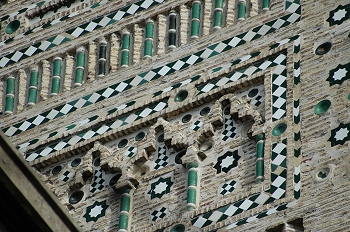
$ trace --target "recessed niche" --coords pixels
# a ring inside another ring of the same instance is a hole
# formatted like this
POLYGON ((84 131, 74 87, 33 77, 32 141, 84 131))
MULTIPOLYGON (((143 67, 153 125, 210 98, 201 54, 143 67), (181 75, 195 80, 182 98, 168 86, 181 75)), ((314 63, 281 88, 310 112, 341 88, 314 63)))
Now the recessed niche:
POLYGON ((126 139, 122 139, 118 144, 118 148, 123 148, 128 144, 128 140, 126 139))
POLYGON ((95 159, 94 163, 92 164, 97 167, 100 166, 100 158, 96 158, 98 159, 95 159))
POLYGON ((75 159, 71 162, 71 166, 73 167, 77 167, 81 162, 81 158, 77 158, 75 159))
POLYGON ((318 114, 322 114, 324 113, 329 109, 331 105, 331 101, 326 99, 327 100, 323 100, 318 103, 314 108, 314 113, 320 115, 318 114))
POLYGON ((192 115, 190 114, 185 115, 182 119, 182 123, 186 123, 190 121, 192 117, 192 115))
POLYGON ((62 170, 62 166, 59 165, 57 166, 52 169, 52 173, 53 175, 57 174, 62 170))
POLYGON ((279 124, 273 128, 272 133, 273 136, 279 136, 285 132, 287 128, 287 125, 284 123, 280 123, 282 124, 279 124))
POLYGON ((253 89, 249 91, 248 96, 249 98, 253 98, 254 97, 258 94, 259 90, 257 88, 253 88, 253 89))
POLYGON ((200 115, 203 116, 207 115, 210 111, 210 107, 204 107, 202 110, 201 108, 200 115))
POLYGON ((80 190, 73 192, 69 198, 69 203, 71 204, 75 204, 81 201, 84 195, 84 192, 80 190))
POLYGON ((175 157, 175 163, 180 164, 182 164, 181 158, 186 154, 186 150, 183 150, 179 152, 175 157))
POLYGON ((110 186, 112 186, 116 184, 122 175, 121 173, 118 174, 112 177, 109 183, 110 186))
POLYGON ((201 149, 199 150, 204 152, 207 151, 211 149, 213 145, 213 142, 212 141, 208 141, 206 142, 205 142, 201 144, 199 149, 201 149))
POLYGON ((146 134, 143 132, 138 133, 135 137, 136 142, 137 141, 141 141, 145 136, 146 134))
POLYGON ((332 173, 332 169, 334 165, 330 164, 331 165, 328 165, 324 167, 322 167, 316 170, 315 175, 315 177, 314 177, 316 181, 322 181, 326 179, 328 179, 328 178, 331 174, 332 173))
POLYGON ((180 102, 184 101, 187 97, 188 96, 188 92, 185 90, 180 91, 175 97, 174 100, 176 102, 180 102))
POLYGON ((175 226, 171 228, 170 232, 184 232, 185 230, 185 226, 182 224, 179 224, 175 225, 175 226))
POLYGON ((226 107, 224 110, 224 114, 227 115, 231 114, 230 113, 230 107, 226 107))
POLYGON ((20 26, 20 21, 16 20, 15 20, 11 22, 6 26, 5 31, 7 34, 11 34, 18 30, 18 29, 20 26))
POLYGON ((320 45, 316 48, 315 53, 317 55, 323 55, 329 52, 332 46, 333 45, 329 42, 325 42, 327 43, 324 43, 320 45))
POLYGON ((164 142, 164 134, 162 134, 158 136, 157 141, 161 143, 164 142))

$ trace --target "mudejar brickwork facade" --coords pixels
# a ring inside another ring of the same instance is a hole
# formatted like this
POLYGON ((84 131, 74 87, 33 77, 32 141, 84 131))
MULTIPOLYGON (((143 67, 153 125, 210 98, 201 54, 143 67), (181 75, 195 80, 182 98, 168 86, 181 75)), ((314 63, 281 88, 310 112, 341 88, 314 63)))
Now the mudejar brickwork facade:
POLYGON ((3 132, 57 197, 83 231, 350 231, 349 195, 350 191, 350 117, 348 112, 350 104, 350 3, 346 0, 140 0, 66 0, 20 1, 0 1, 0 71, 0 126, 3 132))

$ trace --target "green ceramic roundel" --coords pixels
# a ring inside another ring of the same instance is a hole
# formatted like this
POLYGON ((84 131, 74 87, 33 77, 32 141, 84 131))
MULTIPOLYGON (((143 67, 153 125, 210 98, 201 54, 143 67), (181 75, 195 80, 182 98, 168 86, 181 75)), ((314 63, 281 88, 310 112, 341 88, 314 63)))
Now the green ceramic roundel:
POLYGON ((137 141, 141 141, 145 136, 145 133, 143 132, 138 133, 135 137, 136 142, 137 141))
POLYGON ((53 175, 57 174, 62 170, 62 166, 57 166, 53 168, 52 173, 53 175))
POLYGON ((20 26, 20 21, 16 20, 15 20, 11 22, 6 26, 5 31, 7 34, 11 34, 15 32, 20 26))
POLYGON ((188 96, 188 92, 185 90, 180 91, 175 97, 174 100, 176 102, 180 102, 184 101, 187 97, 188 96))
POLYGON ((200 115, 203 116, 207 115, 210 111, 210 107, 204 107, 202 110, 201 108, 200 115))
POLYGON ((327 100, 323 100, 318 103, 314 108, 314 113, 319 115, 320 114, 324 113, 329 109, 331 105, 331 101, 326 99, 327 100))
POLYGON ((185 123, 189 122, 191 120, 192 116, 191 114, 189 114, 185 115, 182 119, 182 122, 185 123))
POLYGON ((118 144, 118 148, 123 148, 128 144, 128 140, 126 139, 122 139, 118 144))
POLYGON ((252 88, 254 89, 250 90, 249 94, 248 92, 248 97, 252 98, 253 97, 257 95, 259 91, 257 88, 252 88))
POLYGON ((316 52, 315 50, 316 55, 321 55, 325 54, 329 52, 332 46, 333 45, 329 42, 325 42, 327 43, 324 43, 320 45, 316 48, 316 52))
POLYGON ((350 93, 348 96, 348 100, 350 100, 350 93))
POLYGON ((174 226, 170 231, 171 232, 184 232, 185 230, 185 226, 181 224, 178 224, 174 226))
POLYGON ((80 202, 84 195, 84 192, 80 190, 73 192, 69 198, 69 203, 71 204, 75 204, 79 202, 80 202))
POLYGON ((279 124, 273 128, 272 133, 273 136, 278 136, 282 134, 286 131, 287 127, 288 126, 284 123, 280 123, 282 124, 279 124))
POLYGON ((75 159, 71 162, 71 166, 73 167, 77 167, 81 162, 81 158, 77 158, 75 159))

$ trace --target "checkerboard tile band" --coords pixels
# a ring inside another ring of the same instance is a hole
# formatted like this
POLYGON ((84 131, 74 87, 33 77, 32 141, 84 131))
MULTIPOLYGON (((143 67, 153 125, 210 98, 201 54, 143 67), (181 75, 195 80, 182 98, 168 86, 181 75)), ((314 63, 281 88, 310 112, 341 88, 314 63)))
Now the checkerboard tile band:
POLYGON ((234 125, 234 122, 231 115, 230 114, 226 115, 224 113, 224 129, 222 133, 222 140, 225 141, 229 140, 230 139, 234 138, 237 133, 237 129, 234 125))
POLYGON ((60 177, 59 179, 63 181, 63 182, 67 182, 74 174, 74 173, 69 171, 65 171, 60 177))
POLYGON ((153 98, 154 97, 158 96, 162 94, 178 88, 193 82, 199 79, 200 77, 200 75, 196 75, 198 76, 193 77, 178 83, 174 85, 157 92, 153 94, 153 98))
POLYGON ((94 171, 94 181, 91 185, 90 188, 90 192, 93 193, 94 193, 103 189, 105 180, 103 178, 102 168, 101 167, 97 167, 94 171))
POLYGON ((194 227, 201 228, 205 227, 214 223, 216 223, 224 220, 228 218, 239 214, 246 210, 249 210, 257 207, 257 206, 265 204, 266 201, 270 198, 268 194, 266 193, 260 193, 258 194, 252 195, 251 197, 244 199, 229 205, 225 206, 213 211, 204 214, 197 217, 193 219, 192 220, 191 222, 194 227))
MULTIPOLYGON (((7 47, 3 47, 13 41, 24 37, 30 34, 35 33, 41 30, 46 29, 51 26, 62 22, 66 20, 77 16, 84 12, 88 11, 101 5, 108 3, 108 0, 103 0, 86 8, 76 11, 65 16, 54 20, 50 20, 52 16, 52 14, 45 14, 41 19, 40 17, 40 21, 44 20, 48 21, 44 24, 38 27, 33 28, 29 30, 22 34, 17 35, 4 41, 0 42, 0 46, 4 49, 7 47)), ((64 11, 66 11, 69 9, 66 7, 62 7, 55 12, 55 14, 58 14, 64 11)), ((71 6, 70 8, 74 7, 75 6, 71 6)))
POLYGON ((128 150, 123 154, 128 157, 132 157, 133 155, 137 153, 137 147, 132 147, 128 148, 128 150))
POLYGON ((299 199, 301 194, 301 181, 300 183, 301 175, 301 166, 299 165, 300 166, 294 167, 294 197, 295 199, 299 199))
POLYGON ((156 210, 154 210, 151 214, 151 220, 153 221, 157 221, 157 220, 165 217, 168 212, 166 208, 164 207, 161 208, 156 210))
POLYGON ((282 71, 279 74, 273 73, 272 76, 272 121, 276 121, 286 116, 287 86, 287 73, 286 66, 280 67, 282 66, 278 66, 278 69, 282 71))
POLYGON ((44 148, 37 150, 32 153, 26 154, 26 160, 31 161, 37 158, 43 157, 55 152, 59 151, 63 149, 92 138, 98 135, 100 135, 112 130, 132 123, 162 110, 168 107, 167 101, 163 102, 160 102, 135 112, 119 118, 115 120, 89 130, 72 136, 56 142, 44 148))
POLYGON ((220 87, 232 82, 234 82, 244 77, 246 77, 260 71, 265 70, 268 68, 274 67, 276 68, 272 71, 277 75, 278 74, 282 74, 281 69, 286 66, 284 66, 286 63, 286 55, 284 54, 280 54, 276 57, 273 57, 268 60, 262 62, 258 64, 250 66, 250 67, 238 70, 232 73, 225 77, 219 78, 213 81, 211 81, 205 84, 203 84, 197 87, 198 92, 197 95, 199 95, 203 93, 206 93, 212 90, 220 87))
POLYGON ((169 162, 169 156, 167 156, 167 148, 165 144, 163 143, 158 145, 157 154, 157 159, 155 161, 154 165, 154 169, 157 170, 166 166, 169 162))
MULTIPOLYGON (((3 129, 3 132, 9 137, 43 124, 51 120, 70 113, 76 110, 115 96, 121 92, 125 91, 134 86, 138 86, 148 82, 159 78, 159 77, 167 75, 177 70, 183 69, 191 65, 201 62, 204 59, 198 54, 205 54, 206 49, 166 65, 138 75, 125 81, 121 82, 100 90, 92 94, 90 94, 79 99, 40 114, 25 121, 3 129)), ((200 94, 203 92, 207 92, 213 89, 244 77, 244 75, 252 75, 252 70, 259 71, 258 69, 264 68, 264 62, 262 66, 239 71, 233 74, 228 78, 224 78, 221 80, 210 83, 198 89, 200 94)), ((228 50, 239 45, 233 46, 230 45, 230 40, 234 41, 234 37, 226 41, 227 45, 221 52, 228 50)), ((252 29, 257 30, 257 34, 263 27, 263 26, 252 29)), ((264 30, 259 33, 268 34, 269 30, 265 31, 264 30)), ((226 43, 224 42, 220 42, 221 46, 226 43)), ((218 42, 214 47, 220 46, 218 42)), ((1 60, 7 57, 0 59, 0 67, 2 62, 1 60)), ((287 40, 293 40, 293 37, 287 40)), ((213 46, 212 44, 208 48, 213 46)))
POLYGON ((220 193, 222 195, 226 195, 232 192, 233 192, 237 185, 236 181, 232 180, 233 181, 229 181, 225 183, 221 186, 220 193))
POLYGON ((192 124, 190 128, 195 131, 197 131, 204 125, 203 122, 202 122, 198 120, 192 124))
MULTIPOLYGON (((72 124, 66 127, 60 129, 54 132, 44 135, 41 137, 19 145, 15 147, 18 148, 16 149, 22 150, 34 144, 45 140, 54 136, 58 135, 73 129, 77 129, 85 124, 93 122, 99 118, 99 115, 95 115, 87 119, 79 121, 80 122, 76 124, 72 124)), ((133 105, 137 102, 136 101, 132 101, 125 104, 123 104, 119 106, 108 111, 106 116, 108 116, 119 110, 121 110, 133 105)))
POLYGON ((251 54, 249 54, 233 61, 229 63, 222 65, 216 67, 211 70, 211 72, 212 74, 222 70, 230 69, 229 68, 242 62, 244 62, 261 54, 261 52, 255 52, 251 54))
POLYGON ((294 202, 286 203, 282 204, 278 206, 267 210, 263 212, 247 218, 232 223, 226 227, 226 230, 231 230, 236 227, 243 225, 247 223, 255 221, 260 219, 274 214, 278 212, 280 212, 292 207, 296 206, 296 201, 292 201, 294 202))
POLYGON ((46 3, 47 2, 52 1, 50 0, 46 0, 42 1, 38 2, 40 3, 33 4, 26 6, 20 10, 13 12, 7 15, 0 18, 0 22, 2 22, 6 20, 19 14, 21 14, 33 9, 42 5, 46 3))
POLYGON ((141 0, 124 7, 117 11, 105 16, 100 17, 89 22, 83 24, 75 28, 69 30, 64 33, 54 36, 44 41, 36 43, 29 47, 13 53, 9 54, 5 56, 0 59, 0 68, 6 67, 8 65, 15 63, 32 56, 43 52, 71 40, 72 37, 77 38, 100 28, 102 28, 119 21, 126 17, 147 9, 152 6, 156 5, 163 2, 165 0, 141 0))
POLYGON ((259 95, 253 99, 250 104, 256 107, 259 107, 264 101, 264 97, 260 95, 259 95))

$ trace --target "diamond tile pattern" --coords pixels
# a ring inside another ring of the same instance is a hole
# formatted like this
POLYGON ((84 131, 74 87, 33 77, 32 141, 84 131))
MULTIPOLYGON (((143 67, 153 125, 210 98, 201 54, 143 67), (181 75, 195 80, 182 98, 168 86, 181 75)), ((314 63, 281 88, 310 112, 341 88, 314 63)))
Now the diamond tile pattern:
POLYGON ((195 131, 197 131, 204 125, 203 122, 202 122, 198 120, 192 124, 190 128, 195 131))
POLYGON ((69 171, 65 171, 60 177, 59 179, 65 182, 66 182, 75 174, 69 171))
POLYGON ((226 195, 232 192, 233 192, 236 187, 237 183, 236 185, 236 181, 232 180, 232 181, 227 182, 223 184, 220 190, 220 194, 222 195, 226 195))
POLYGON ((157 220, 165 217, 168 211, 167 210, 165 207, 162 207, 162 208, 155 210, 151 213, 151 220, 153 221, 157 221, 157 220))
POLYGON ((48 50, 56 46, 64 43, 71 40, 70 37, 76 38, 84 35, 90 32, 109 25, 119 21, 126 17, 147 9, 152 6, 156 5, 163 2, 165 0, 141 0, 126 6, 115 12, 108 14, 110 15, 100 17, 89 22, 83 24, 75 28, 69 30, 64 33, 52 37, 44 41, 36 43, 29 47, 13 53, 9 54, 5 56, 0 59, 0 68, 6 67, 6 66, 20 61, 31 56, 48 50))
POLYGON ((270 58, 270 59, 255 65, 250 66, 250 67, 238 70, 230 74, 226 77, 224 77, 211 81, 206 84, 198 86, 197 88, 198 92, 197 95, 203 94, 208 92, 212 90, 225 85, 229 83, 234 82, 244 77, 246 77, 255 73, 266 69, 272 67, 276 67, 273 72, 277 75, 278 74, 282 74, 281 71, 282 66, 286 64, 286 55, 282 54, 281 54, 276 57, 270 58))
POLYGON ((132 147, 128 148, 128 149, 125 153, 124 155, 128 156, 126 157, 131 157, 135 154, 137 153, 137 147, 132 147))
POLYGON ((31 161, 37 158, 39 158, 71 146, 107 132, 120 127, 126 125, 133 123, 133 122, 141 119, 167 108, 167 102, 160 102, 122 117, 118 118, 114 121, 109 122, 101 126, 95 127, 87 131, 77 134, 54 143, 46 147, 26 155, 26 160, 31 161))
POLYGON ((191 78, 178 83, 170 87, 164 89, 153 94, 153 98, 154 97, 158 96, 162 94, 178 88, 193 82, 199 79, 201 77, 198 75, 196 76, 191 78))
POLYGON ((229 140, 230 139, 234 138, 237 133, 237 129, 234 125, 234 122, 232 117, 229 113, 228 115, 224 114, 224 129, 222 133, 222 140, 225 141, 229 140))
POLYGON ((252 105, 256 107, 259 107, 264 101, 264 97, 260 95, 258 95, 258 96, 254 98, 251 102, 251 106, 252 105))
POLYGON ((94 193, 103 189, 105 180, 103 178, 102 168, 100 167, 96 167, 94 171, 94 180, 90 187, 90 192, 93 193, 94 193))
POLYGON ((166 166, 169 162, 169 156, 167 156, 167 148, 165 144, 163 143, 158 145, 157 159, 155 161, 154 165, 154 169, 157 170, 166 166))
MULTIPOLYGON (((177 61, 172 62, 162 67, 159 67, 147 72, 139 74, 138 76, 116 84, 88 95, 82 98, 58 107, 56 108, 62 108, 66 107, 70 110, 66 110, 63 112, 56 112, 56 109, 42 113, 35 117, 29 119, 30 126, 23 130, 18 128, 25 122, 20 123, 2 130, 9 137, 30 129, 47 122, 53 119, 73 112, 77 109, 85 107, 116 95, 134 86, 138 86, 143 84, 187 67, 200 62, 204 59, 217 55, 232 48, 237 47, 245 43, 245 41, 250 41, 259 37, 270 33, 280 28, 300 20, 300 13, 298 14, 293 13, 285 16, 280 19, 274 20, 263 25, 255 28, 251 31, 243 33, 230 39, 211 45, 205 49, 183 58, 177 61), (30 122, 36 120, 35 123, 30 122), (284 22, 283 24, 277 22, 284 22), (255 36, 251 37, 253 33, 255 36)), ((258 68, 251 67, 250 69, 237 71, 228 78, 220 80, 198 89, 200 94, 206 92, 223 85, 231 81, 235 81, 241 78, 245 75, 250 75, 258 71, 258 68)), ((30 57, 26 55, 28 50, 24 48, 22 51, 10 54, 0 59, 0 68, 23 59, 23 56, 30 57)), ((29 50, 34 51, 32 55, 38 53, 39 48, 46 50, 51 46, 55 46, 53 41, 57 41, 55 36, 41 44, 42 43, 35 44, 27 49, 29 50)), ((150 0, 143 1, 139 1, 136 5, 142 4, 140 2, 146 3, 142 6, 149 6, 162 2, 163 0, 156 1, 150 0)), ((120 13, 123 15, 127 14, 124 11, 130 9, 131 5, 121 9, 124 13, 120 13)), ((111 15, 115 14, 114 17, 118 14, 112 13, 111 15)), ((63 38, 62 42, 66 40, 63 38)))

